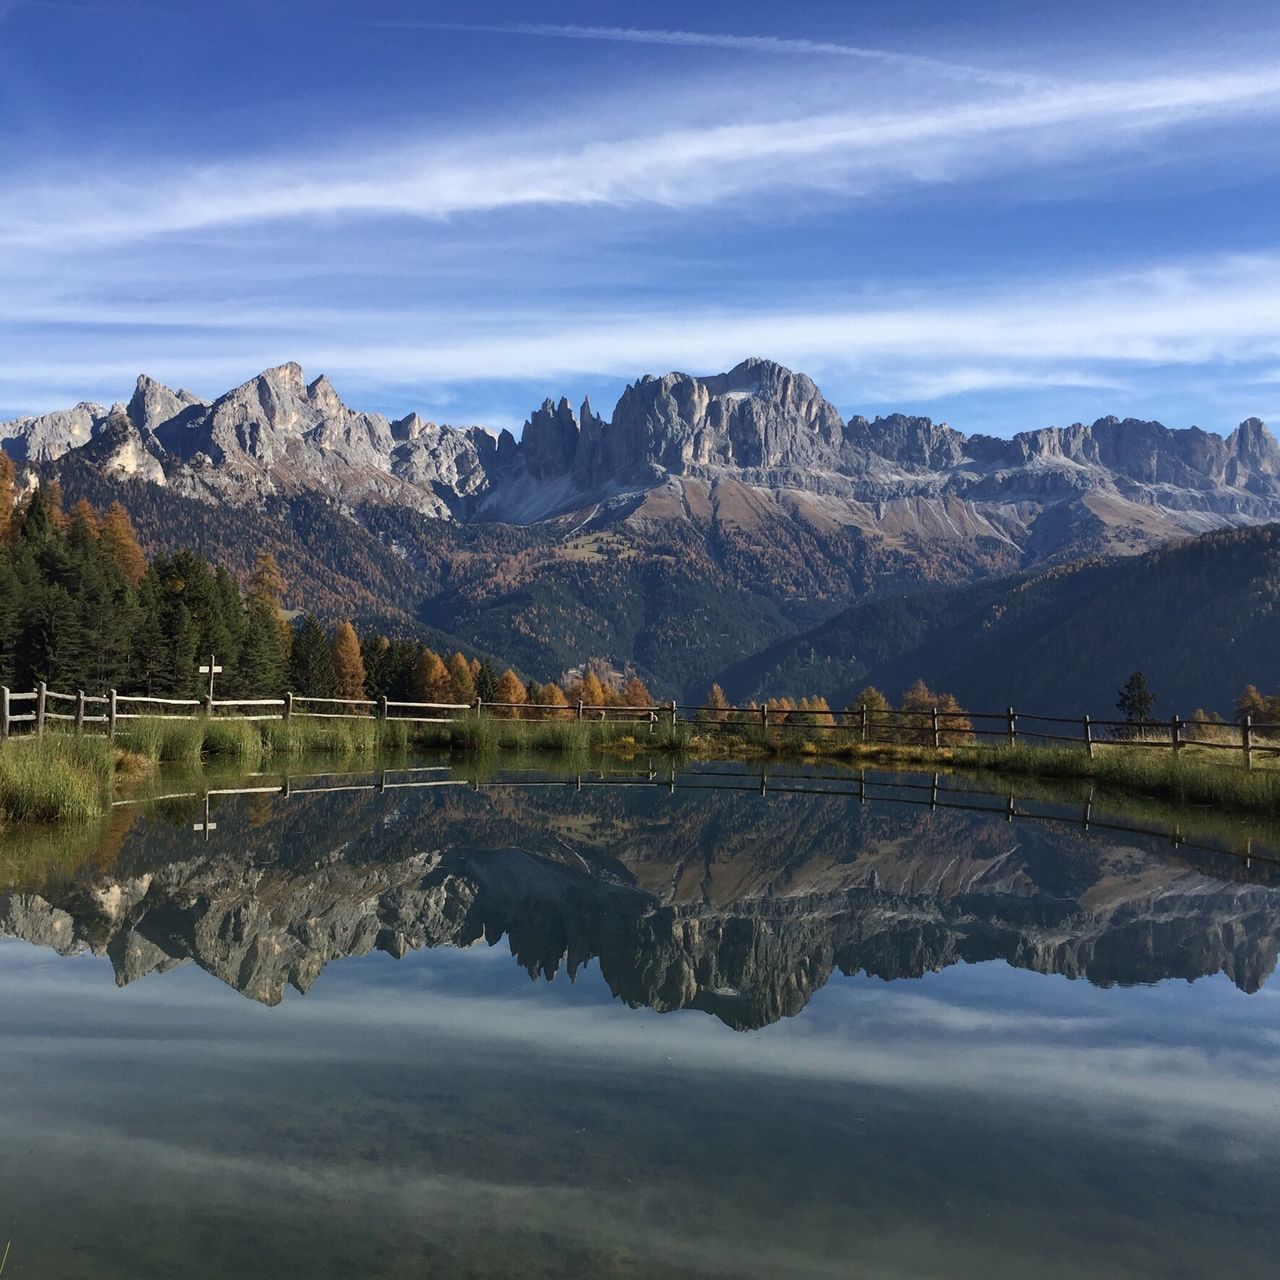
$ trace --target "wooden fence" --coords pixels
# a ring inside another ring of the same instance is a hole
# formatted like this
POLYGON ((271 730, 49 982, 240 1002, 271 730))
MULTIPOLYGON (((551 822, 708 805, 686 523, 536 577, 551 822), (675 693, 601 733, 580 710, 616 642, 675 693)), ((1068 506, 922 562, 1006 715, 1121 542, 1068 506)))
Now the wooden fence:
POLYGON ((183 699, 109 691, 102 695, 53 691, 42 682, 34 691, 16 692, 0 686, 0 738, 20 733, 41 734, 50 723, 66 723, 81 731, 99 728, 113 738, 122 722, 156 715, 190 719, 209 717, 243 720, 350 719, 446 724, 483 715, 540 722, 567 720, 634 723, 654 732, 659 726, 693 724, 701 730, 757 731, 767 736, 779 733, 831 734, 869 745, 897 744, 941 748, 994 740, 1009 746, 1052 744, 1077 746, 1093 758, 1100 746, 1163 748, 1177 754, 1189 746, 1239 753, 1246 768, 1252 768, 1256 755, 1280 753, 1280 724, 1255 723, 1250 715, 1237 724, 1173 716, 1169 721, 1129 721, 1037 715, 1008 708, 1001 712, 851 708, 842 713, 770 707, 728 707, 670 702, 648 706, 535 704, 474 701, 468 704, 378 699, 319 698, 287 692, 282 698, 230 699, 183 699))

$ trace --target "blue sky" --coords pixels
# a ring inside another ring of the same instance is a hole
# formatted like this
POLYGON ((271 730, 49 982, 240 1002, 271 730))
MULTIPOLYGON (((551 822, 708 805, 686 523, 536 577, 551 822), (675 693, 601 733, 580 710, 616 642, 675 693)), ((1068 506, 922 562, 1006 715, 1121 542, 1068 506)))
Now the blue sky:
POLYGON ((0 0, 0 416, 128 395, 138 371, 210 396, 288 358, 329 376, 355 406, 515 427, 544 395, 590 395, 606 413, 623 384, 646 371, 718 372, 750 354, 807 370, 844 414, 908 410, 996 434, 1118 413, 1225 431, 1249 413, 1280 421, 1280 21, 1274 4, 810 4, 430 3, 230 0, 207 6, 149 0, 0 0))

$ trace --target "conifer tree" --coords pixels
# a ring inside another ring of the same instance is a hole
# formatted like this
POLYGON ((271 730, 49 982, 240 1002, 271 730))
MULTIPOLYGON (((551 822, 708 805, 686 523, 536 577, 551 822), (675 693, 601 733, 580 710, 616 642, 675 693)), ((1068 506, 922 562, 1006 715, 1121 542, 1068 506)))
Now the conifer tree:
POLYGON ((0 544, 11 541, 13 530, 13 518, 15 498, 15 470, 12 459, 0 448, 0 544))
POLYGON ((452 701, 453 684, 447 669, 439 655, 430 649, 424 649, 418 659, 414 674, 414 700, 435 703, 448 703, 452 701))
POLYGON ((596 673, 588 668, 579 687, 579 700, 588 708, 606 706, 606 697, 604 689, 596 673))
POLYGON ((475 701, 476 693, 475 680, 467 660, 460 652, 456 652, 449 660, 448 669, 451 680, 451 699, 458 704, 469 704, 475 701))
POLYGON ((286 658, 283 640, 275 611, 262 600, 249 603, 238 663, 238 670, 243 693, 261 696, 276 696, 283 691, 282 687, 285 682, 286 658))
POLYGON ((554 682, 550 682, 541 686, 541 700, 544 705, 553 708, 564 708, 564 712, 555 709, 544 714, 551 718, 566 718, 570 715, 568 698, 558 684, 554 682))
POLYGON ((334 674, 335 697, 356 701, 365 699, 365 671, 357 635, 351 623, 344 619, 336 628, 331 648, 332 663, 334 674))
POLYGON ((65 533, 67 529, 67 519, 64 509, 63 489, 57 476, 53 476, 39 486, 45 494, 49 518, 54 529, 60 533, 65 533))
POLYGON ((101 521, 100 540, 107 553, 127 582, 134 587, 139 586, 147 568, 146 560, 138 543, 131 520, 127 511, 119 501, 113 502, 101 521))
POLYGON ((1149 688, 1144 672, 1137 670, 1132 673, 1125 684, 1118 692, 1116 707, 1123 715, 1125 720, 1133 724, 1142 724, 1149 720, 1155 701, 1155 696, 1149 688))
POLYGON ((862 708, 866 710, 868 741, 884 740, 890 736, 892 717, 889 701, 883 692, 873 685, 867 685, 859 692, 845 709, 843 720, 845 724, 860 727, 862 720, 862 708))
POLYGON ((648 708, 653 705, 653 699, 644 683, 637 677, 633 675, 623 685, 619 696, 620 704, 627 707, 648 708))
POLYGON ((727 719, 727 709, 729 704, 722 688, 718 683, 713 683, 707 693, 704 704, 705 709, 698 713, 698 718, 708 723, 724 723, 727 719))
POLYGON ((297 630, 292 644, 289 662, 289 687, 299 695, 317 697, 335 697, 336 679, 330 648, 322 626, 313 615, 308 613, 297 630))
POLYGON ((508 668, 497 681, 494 702, 501 704, 516 704, 509 707, 502 706, 495 708, 494 715, 500 718, 511 719, 519 718, 521 713, 519 709, 526 701, 526 693, 524 684, 512 669, 508 668))
POLYGON ((474 670, 474 679, 476 696, 484 702, 491 702, 496 700, 497 676, 490 660, 486 657, 483 661, 479 662, 474 670))

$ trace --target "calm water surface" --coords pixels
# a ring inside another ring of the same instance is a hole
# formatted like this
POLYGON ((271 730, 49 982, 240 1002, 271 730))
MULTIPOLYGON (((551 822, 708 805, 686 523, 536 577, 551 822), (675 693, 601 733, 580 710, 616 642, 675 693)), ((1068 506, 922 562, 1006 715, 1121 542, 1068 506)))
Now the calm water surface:
MULTIPOLYGON (((122 808, 101 829, 42 847, 14 838, 0 848, 0 1254, 11 1235, 7 1277, 442 1276, 1274 1277, 1280 1140, 1280 1004, 1270 981, 1280 945, 1280 880, 1262 842, 1249 863, 1193 846, 1239 847, 1242 836, 1189 815, 1182 842, 1059 822, 946 807, 1006 803, 944 787, 933 808, 930 779, 872 778, 864 793, 798 770, 767 785, 719 766, 651 782, 502 775, 471 785, 305 793, 325 781, 296 778, 288 796, 225 796, 188 800, 122 808)), ((1075 799, 1017 806, 1020 811, 1079 818, 1075 799)), ((1171 816, 1127 812, 1114 825, 1161 825, 1171 816)))

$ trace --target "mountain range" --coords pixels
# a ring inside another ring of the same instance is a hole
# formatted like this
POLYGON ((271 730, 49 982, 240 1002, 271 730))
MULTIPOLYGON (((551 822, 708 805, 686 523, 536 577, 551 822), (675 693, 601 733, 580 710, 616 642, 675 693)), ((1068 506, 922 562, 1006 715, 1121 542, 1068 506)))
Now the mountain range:
POLYGON ((1259 419, 1247 419, 1227 436, 1116 417, 994 438, 903 414, 845 419, 808 377, 766 360, 748 359, 724 374, 645 376, 625 389, 607 422, 590 405, 548 400, 530 414, 521 435, 362 412, 346 406, 325 376, 308 382, 298 364, 283 364, 210 401, 141 376, 128 403, 93 404, 0 424, 0 445, 32 474, 59 473, 69 497, 124 501, 151 551, 192 541, 242 571, 258 546, 276 550, 291 585, 290 604, 331 616, 350 613, 499 654, 543 678, 592 655, 633 666, 661 692, 701 693, 712 676, 780 641, 825 623, 856 602, 920 584, 962 584, 1092 557, 1142 553, 1189 535, 1280 520, 1280 446, 1259 419))

